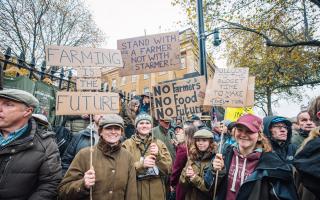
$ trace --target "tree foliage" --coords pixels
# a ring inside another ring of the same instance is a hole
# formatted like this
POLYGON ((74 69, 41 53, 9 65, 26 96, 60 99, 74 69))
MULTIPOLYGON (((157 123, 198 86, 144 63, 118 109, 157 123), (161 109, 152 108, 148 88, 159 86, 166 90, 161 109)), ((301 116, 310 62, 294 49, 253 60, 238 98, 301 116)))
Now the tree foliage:
POLYGON ((91 14, 82 0, 0 0, 0 48, 5 49, 10 46, 15 54, 24 53, 27 59, 33 57, 37 60, 43 60, 45 46, 51 44, 73 46, 99 46, 104 40, 104 35, 94 22, 91 14))
MULTIPOLYGON (((318 29, 320 22, 320 1, 312 0, 237 0, 230 1, 213 0, 204 1, 205 24, 207 30, 212 30, 216 27, 220 27, 226 47, 225 52, 229 64, 238 67, 250 67, 250 74, 256 75, 256 84, 255 95, 256 105, 264 110, 266 114, 272 115, 272 110, 271 105, 276 103, 279 97, 299 100, 302 96, 301 91, 296 87, 306 85, 314 85, 320 83, 320 71, 319 67, 320 57, 319 51, 320 45, 320 33, 318 29)), ((196 28, 196 1, 182 0, 174 0, 173 5, 179 5, 185 9, 192 25, 196 28)))

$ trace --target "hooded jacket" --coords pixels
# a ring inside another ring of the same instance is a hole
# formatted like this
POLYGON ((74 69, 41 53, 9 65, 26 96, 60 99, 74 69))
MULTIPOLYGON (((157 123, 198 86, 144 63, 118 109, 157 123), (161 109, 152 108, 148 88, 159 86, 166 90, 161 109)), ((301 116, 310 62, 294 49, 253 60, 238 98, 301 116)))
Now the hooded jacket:
MULTIPOLYGON (((278 155, 273 152, 262 152, 259 160, 257 165, 253 171, 244 181, 239 188, 236 196, 236 200, 274 200, 278 199, 285 200, 296 200, 298 199, 292 177, 291 167, 282 160, 278 155)), ((231 145, 232 146, 228 146, 224 155, 224 160, 225 166, 223 170, 219 172, 218 182, 217 189, 217 200, 225 200, 226 198, 228 186, 228 178, 231 164, 234 154, 234 150, 235 146, 231 145)), ((211 164, 210 169, 206 172, 204 180, 207 188, 210 189, 213 189, 216 176, 211 164)))
POLYGON ((165 183, 163 183, 162 176, 168 176, 171 172, 172 162, 170 154, 165 144, 161 141, 159 139, 153 138, 150 135, 148 138, 142 139, 136 134, 131 137, 123 142, 123 147, 129 151, 133 155, 134 165, 136 170, 137 180, 138 200, 149 200, 154 199, 161 200, 165 200, 166 194, 165 183), (156 143, 159 149, 159 153, 156 158, 156 165, 160 171, 159 176, 155 176, 143 179, 138 179, 138 175, 139 176, 146 174, 147 169, 143 167, 143 163, 140 158, 150 155, 149 147, 152 142, 156 143))
MULTIPOLYGON (((74 135, 70 143, 63 154, 61 158, 62 166, 62 174, 64 175, 68 169, 72 161, 78 152, 82 149, 86 147, 90 146, 90 139, 91 135, 90 132, 90 128, 87 128, 83 130, 74 135)), ((98 133, 93 129, 92 132, 93 136, 93 144, 96 144, 99 139, 98 133)))
POLYGON ((274 116, 268 116, 263 119, 263 128, 264 126, 263 132, 265 135, 269 140, 272 146, 273 151, 275 151, 280 157, 281 158, 289 164, 292 164, 294 156, 296 152, 297 148, 297 146, 293 144, 291 144, 292 130, 291 126, 291 122, 282 117, 274 116), (284 143, 280 145, 272 136, 272 134, 270 130, 272 123, 275 123, 272 121, 282 122, 286 124, 287 124, 288 128, 287 139, 284 143))
POLYGON ((298 152, 294 160, 294 165, 299 173, 301 180, 302 184, 309 190, 318 198, 320 198, 320 186, 319 184, 320 180, 320 127, 317 127, 310 132, 311 135, 319 135, 315 138, 306 143, 302 150, 298 152))

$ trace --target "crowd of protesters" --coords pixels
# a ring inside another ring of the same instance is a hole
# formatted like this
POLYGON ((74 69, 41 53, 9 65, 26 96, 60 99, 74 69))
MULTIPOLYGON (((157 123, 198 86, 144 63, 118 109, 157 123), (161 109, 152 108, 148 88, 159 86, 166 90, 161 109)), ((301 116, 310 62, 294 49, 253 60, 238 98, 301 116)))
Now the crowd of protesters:
POLYGON ((166 117, 157 120, 153 117, 151 100, 152 96, 148 93, 123 105, 120 113, 77 117, 81 128, 76 131, 71 129, 73 122, 64 122, 62 126, 52 127, 45 117, 32 113, 39 103, 35 96, 20 90, 9 89, 0 91, 0 199, 9 200, 93 199, 98 200, 112 199, 141 200, 204 200, 208 199, 227 200, 271 200, 275 199, 294 200, 320 200, 320 95, 310 103, 308 110, 304 110, 297 114, 296 123, 282 116, 270 116, 262 118, 252 114, 245 114, 235 121, 223 120, 219 122, 216 118, 206 123, 195 114, 184 119, 179 116, 174 120, 166 117))

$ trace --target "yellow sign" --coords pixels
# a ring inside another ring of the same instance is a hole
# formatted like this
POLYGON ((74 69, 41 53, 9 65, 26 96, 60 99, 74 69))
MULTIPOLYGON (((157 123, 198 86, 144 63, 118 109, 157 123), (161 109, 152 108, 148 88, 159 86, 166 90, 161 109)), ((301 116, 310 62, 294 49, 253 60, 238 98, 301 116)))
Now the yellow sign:
POLYGON ((229 120, 233 122, 235 121, 241 116, 245 114, 253 114, 253 109, 252 107, 238 108, 233 108, 229 107, 226 109, 226 113, 224 118, 225 120, 229 120))

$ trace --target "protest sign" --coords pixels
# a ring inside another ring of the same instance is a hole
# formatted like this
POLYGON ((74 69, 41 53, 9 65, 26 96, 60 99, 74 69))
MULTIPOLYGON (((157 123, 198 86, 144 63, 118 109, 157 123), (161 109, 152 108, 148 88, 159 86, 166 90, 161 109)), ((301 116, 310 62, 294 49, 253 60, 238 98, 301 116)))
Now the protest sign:
POLYGON ((180 68, 180 49, 179 32, 168 32, 170 33, 165 33, 133 38, 118 40, 117 43, 118 48, 121 52, 124 64, 123 68, 120 69, 120 76, 123 76, 149 73, 174 70, 180 68))
POLYGON ((101 88, 101 79, 97 78, 78 78, 76 82, 76 86, 77 90, 100 90, 101 88))
POLYGON ((244 107, 246 103, 247 94, 248 86, 248 82, 249 68, 218 68, 215 72, 214 78, 209 81, 207 87, 205 99, 204 101, 204 105, 220 106, 225 107, 244 107))
POLYGON ((109 49, 93 48, 84 48, 76 47, 60 46, 50 45, 46 47, 46 65, 51 66, 63 66, 78 67, 82 66, 109 67, 123 67, 123 62, 121 56, 121 52, 118 50, 109 49))
POLYGON ((76 69, 77 73, 77 77, 82 78, 92 78, 97 77, 101 78, 101 70, 99 68, 93 67, 81 67, 76 69))
POLYGON ((56 101, 56 115, 71 115, 92 114, 96 114, 119 113, 119 93, 95 92, 70 92, 63 91, 57 92, 56 101))
POLYGON ((248 84, 247 93, 245 106, 247 107, 254 106, 254 97, 255 81, 255 77, 251 77, 251 75, 248 80, 248 84))
POLYGON ((253 114, 254 112, 253 113, 253 109, 252 107, 238 108, 233 108, 229 107, 227 108, 226 109, 225 115, 224 119, 227 120, 229 120, 233 122, 237 121, 238 118, 244 114, 253 114))
POLYGON ((175 118, 177 116, 187 116, 191 114, 202 113, 203 111, 203 102, 205 94, 205 80, 204 76, 200 76, 202 77, 197 77, 164 83, 157 85, 153 88, 153 95, 155 110, 154 109, 156 119, 167 117, 175 118))

